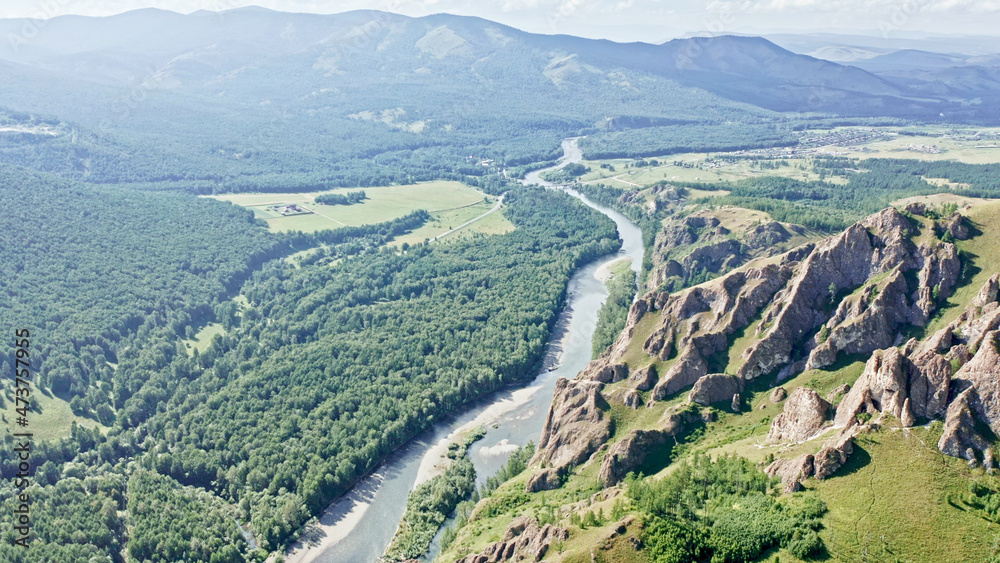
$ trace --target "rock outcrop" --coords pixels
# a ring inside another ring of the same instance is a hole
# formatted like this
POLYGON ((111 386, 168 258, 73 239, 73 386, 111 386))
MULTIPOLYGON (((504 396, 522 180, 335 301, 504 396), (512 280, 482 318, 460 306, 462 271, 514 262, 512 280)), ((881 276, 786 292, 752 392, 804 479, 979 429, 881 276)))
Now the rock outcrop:
POLYGON ((524 561, 537 562, 542 560, 554 542, 568 540, 568 533, 565 529, 546 524, 541 527, 536 519, 526 516, 520 516, 511 522, 502 540, 491 544, 479 554, 469 555, 455 563, 496 563, 508 561, 524 561))
POLYGON ((582 463, 611 436, 612 420, 605 413, 609 406, 600 392, 604 385, 597 382, 561 378, 557 382, 553 398, 540 440, 538 450, 533 461, 554 468, 561 468, 582 463))
POLYGON ((918 354, 919 361, 912 360, 897 348, 875 351, 868 361, 862 374, 838 406, 835 422, 836 426, 849 426, 860 413, 876 414, 888 413, 900 420, 913 422, 919 418, 927 419, 941 416, 947 407, 947 400, 951 382, 950 365, 943 357, 928 357, 918 354))
POLYGON ((853 452, 853 443, 857 427, 842 430, 834 439, 826 443, 814 457, 813 464, 814 470, 813 475, 818 479, 825 479, 831 476, 845 463, 853 452))
POLYGON ((526 491, 530 493, 558 489, 562 484, 564 475, 566 470, 563 468, 547 468, 539 471, 531 476, 526 484, 526 491))
POLYGON ((769 401, 773 404, 776 404, 784 400, 787 396, 787 391, 782 387, 777 387, 772 390, 769 397, 769 401))
MULTIPOLYGON (((909 240, 910 228, 907 218, 893 208, 889 208, 854 225, 839 235, 822 241, 804 258, 786 287, 777 293, 763 315, 756 342, 743 352, 744 363, 737 372, 740 376, 751 379, 793 364, 795 353, 802 347, 810 352, 802 368, 814 368, 831 365, 841 353, 866 353, 891 345, 901 327, 907 324, 924 324, 937 305, 935 300, 950 295, 961 270, 956 248, 950 243, 916 246, 909 240), (823 312, 831 300, 840 301, 835 313, 828 317, 823 312), (916 287, 910 287, 905 274, 914 270, 918 272, 916 287), (839 299, 845 290, 851 292, 847 297, 839 299), (803 344, 804 335, 814 335, 803 344)), ((794 375, 795 370, 787 370, 786 376, 794 375)))
POLYGON ((868 361, 862 374, 838 406, 835 421, 836 426, 849 427, 858 423, 858 415, 865 413, 873 416, 892 415, 906 428, 924 420, 945 417, 945 428, 937 447, 946 454, 976 462, 980 454, 984 457, 991 438, 976 428, 989 428, 989 433, 1000 434, 1000 310, 998 299, 1000 289, 1000 274, 996 274, 987 281, 965 311, 953 321, 922 342, 912 339, 901 347, 876 351, 868 361))
POLYGON ((636 409, 640 407, 642 403, 641 399, 637 392, 633 389, 629 389, 624 392, 622 396, 622 401, 624 405, 631 408, 636 409))
POLYGON ((944 431, 938 445, 942 452, 957 457, 969 458, 969 452, 985 452, 989 446, 989 439, 976 429, 978 423, 988 428, 995 435, 1000 435, 1000 351, 1000 330, 986 333, 974 357, 959 369, 954 378, 955 387, 961 390, 949 406, 946 414, 944 431))
POLYGON ((649 458, 658 454, 667 444, 668 436, 661 430, 632 430, 622 440, 610 446, 602 462, 598 477, 602 484, 606 487, 616 484, 624 478, 627 474, 640 468, 649 458))
POLYGON ((814 389, 801 386, 790 395, 784 405, 783 412, 773 419, 767 439, 770 442, 786 441, 801 442, 815 435, 822 427, 826 420, 830 404, 819 396, 814 389))
POLYGON ((798 457, 790 459, 779 459, 774 461, 765 468, 765 473, 771 477, 779 477, 784 485, 784 492, 791 493, 801 489, 801 482, 814 474, 814 456, 810 454, 804 454, 798 457))
POLYGON ((630 376, 629 380, 634 384, 634 388, 639 391, 649 391, 656 385, 657 379, 657 372, 654 365, 650 365, 643 368, 638 369, 630 376))
POLYGON ((743 379, 724 374, 708 374, 698 379, 688 397, 689 402, 705 405, 733 400, 733 396, 740 393, 743 388, 743 379))

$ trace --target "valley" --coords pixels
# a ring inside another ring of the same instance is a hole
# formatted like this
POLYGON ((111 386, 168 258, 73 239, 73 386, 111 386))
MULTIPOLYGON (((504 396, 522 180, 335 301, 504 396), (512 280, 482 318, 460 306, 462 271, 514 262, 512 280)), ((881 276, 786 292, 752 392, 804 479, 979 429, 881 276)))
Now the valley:
MULTIPOLYGON (((251 7, 184 14, 151 8, 99 17, 57 16, 32 39, 0 48, 0 191, 8 204, 0 218, 0 329, 31 331, 31 387, 12 373, 25 353, 0 349, 4 454, 26 425, 33 433, 29 480, 14 456, 0 455, 0 563, 16 563, 601 562, 1000 561, 1000 386, 1000 128, 1000 76, 994 55, 838 47, 826 36, 777 43, 750 35, 683 36, 656 44, 530 33, 478 17, 442 14, 414 17, 375 11, 307 15, 251 7), (26 544, 14 543, 20 494, 31 494, 33 527, 26 544)), ((19 38, 21 21, 0 19, 0 33, 19 38)))

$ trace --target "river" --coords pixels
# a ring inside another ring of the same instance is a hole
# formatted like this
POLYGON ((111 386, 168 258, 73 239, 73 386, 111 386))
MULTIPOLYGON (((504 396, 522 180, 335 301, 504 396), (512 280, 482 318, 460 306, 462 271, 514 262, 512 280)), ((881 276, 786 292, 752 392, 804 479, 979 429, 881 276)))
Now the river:
MULTIPOLYGON (((479 483, 497 472, 515 448, 539 439, 556 382, 560 377, 573 378, 589 363, 598 312, 607 297, 606 287, 597 275, 602 266, 625 257, 631 258, 631 268, 638 272, 644 252, 641 230, 621 213, 593 202, 574 190, 541 180, 540 173, 582 160, 577 138, 563 141, 564 156, 555 166, 528 174, 522 182, 538 184, 554 189, 561 189, 614 220, 623 243, 622 251, 598 259, 580 268, 569 281, 567 303, 550 338, 541 371, 532 382, 522 388, 501 390, 464 407, 408 443, 390 457, 373 473, 361 481, 352 491, 329 506, 322 516, 311 547, 300 546, 285 558, 290 563, 351 563, 374 562, 382 555, 402 518, 408 492, 432 475, 434 466, 454 436, 462 430, 482 425, 487 428, 487 435, 471 447, 469 453, 475 467, 479 483)), ((437 540, 431 550, 435 554, 437 540)))

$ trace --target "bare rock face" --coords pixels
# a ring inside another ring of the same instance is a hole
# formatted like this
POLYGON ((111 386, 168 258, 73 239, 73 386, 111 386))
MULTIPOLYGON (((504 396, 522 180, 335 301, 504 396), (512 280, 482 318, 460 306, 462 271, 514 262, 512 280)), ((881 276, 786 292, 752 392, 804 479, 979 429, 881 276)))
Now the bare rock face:
POLYGON ((611 435, 612 421, 604 412, 609 406, 600 392, 604 385, 597 382, 560 378, 557 383, 541 437, 538 450, 533 461, 557 468, 580 464, 586 460, 592 452, 602 445, 611 435))
POLYGON ((765 468, 765 473, 771 477, 779 477, 784 485, 784 492, 791 493, 801 489, 801 482, 814 474, 814 456, 810 454, 804 454, 798 457, 790 459, 779 459, 774 461, 765 468))
POLYGON ((891 346, 900 327, 907 324, 923 323, 923 317, 915 316, 908 298, 908 286, 900 269, 896 268, 882 283, 867 286, 862 293, 844 299, 833 316, 825 325, 828 336, 814 348, 809 357, 805 370, 825 367, 834 363, 840 354, 859 354, 891 346))
POLYGON ((853 424, 858 414, 865 412, 877 412, 888 413, 901 420, 905 426, 911 425, 919 418, 932 418, 943 415, 951 383, 950 362, 935 354, 925 357, 918 354, 919 364, 911 360, 895 347, 875 352, 866 364, 865 369, 853 387, 838 406, 835 421, 836 426, 848 426, 853 424))
POLYGON ((656 385, 657 379, 657 373, 654 365, 650 365, 636 370, 629 378, 630 382, 634 383, 634 388, 639 391, 647 391, 651 389, 656 385))
POLYGON ((893 208, 888 208, 821 242, 795 267, 793 277, 774 297, 764 312, 757 333, 757 341, 742 353, 743 363, 737 374, 749 380, 784 368, 781 372, 787 378, 802 370, 830 365, 842 354, 868 353, 891 345, 900 329, 906 325, 923 325, 936 308, 938 299, 949 296, 961 270, 957 250, 951 243, 916 246, 909 240, 910 228, 907 218, 893 208), (846 291, 852 294, 841 300, 835 314, 828 318, 823 312, 831 299, 838 298, 846 291), (910 287, 906 274, 917 270, 917 288, 910 287), (807 361, 800 365, 794 357, 803 350, 809 352, 807 361), (884 279, 874 278, 887 273, 884 279))
POLYGON ((536 473, 530 477, 526 485, 526 491, 530 493, 558 489, 562 484, 563 470, 555 468, 546 468, 536 473))
POLYGON ((970 404, 970 396, 974 391, 970 388, 958 395, 950 404, 946 416, 943 434, 938 443, 938 447, 941 452, 954 457, 964 457, 966 451, 970 448, 977 450, 984 450, 989 447, 989 442, 976 431, 976 419, 970 404))
MULTIPOLYGON (((964 397, 967 405, 978 420, 990 428, 994 434, 1000 434, 1000 331, 993 330, 985 335, 974 357, 957 371, 954 377, 955 387, 963 390, 960 396, 964 397)), ((984 447, 975 447, 980 452, 984 447)))
POLYGON ((743 388, 743 380, 726 374, 709 374, 698 379, 688 397, 689 402, 707 405, 724 401, 731 401, 734 395, 739 394, 743 388))
POLYGON ((774 418, 767 439, 770 442, 784 441, 801 442, 813 436, 822 428, 831 405, 817 394, 815 390, 805 387, 800 387, 794 391, 785 403, 783 412, 774 418))
POLYGON ((520 516, 512 521, 505 534, 503 540, 489 545, 483 552, 460 559, 455 563, 496 563, 506 561, 524 561, 537 562, 542 560, 554 542, 568 540, 568 532, 564 529, 547 524, 540 527, 538 521, 528 516, 520 516))
POLYGON ((644 350, 649 356, 667 360, 676 349, 679 353, 672 366, 661 376, 653 389, 652 400, 661 400, 676 393, 693 384, 709 371, 705 358, 725 348, 728 344, 728 336, 748 324, 770 300, 792 273, 788 265, 772 265, 733 272, 708 284, 696 287, 674 294, 657 294, 653 299, 653 309, 660 309, 662 321, 644 344, 644 350))
POLYGON ((656 430, 633 430, 621 440, 610 447, 602 462, 599 474, 599 479, 607 488, 621 481, 628 473, 637 469, 659 450, 666 447, 668 437, 664 432, 656 430))
POLYGON ((924 216, 926 212, 926 205, 921 202, 911 202, 904 207, 904 210, 914 215, 924 216))
POLYGON ((833 475, 848 459, 853 452, 853 441, 856 427, 851 429, 845 429, 840 432, 837 437, 826 443, 822 449, 814 456, 814 476, 818 479, 825 479, 833 475))
POLYGON ((619 382, 627 378, 629 374, 628 366, 620 363, 618 364, 606 365, 597 370, 588 379, 607 384, 619 382))
POLYGON ((967 240, 970 236, 970 229, 964 217, 956 211, 948 220, 945 225, 945 229, 950 233, 953 238, 957 240, 967 240))

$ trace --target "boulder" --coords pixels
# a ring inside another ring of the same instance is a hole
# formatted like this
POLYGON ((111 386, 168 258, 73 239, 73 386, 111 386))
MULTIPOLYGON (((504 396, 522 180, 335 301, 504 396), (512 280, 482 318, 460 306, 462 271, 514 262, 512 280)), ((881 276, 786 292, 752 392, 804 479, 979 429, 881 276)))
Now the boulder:
POLYGON ((914 215, 924 216, 926 212, 926 204, 919 202, 912 202, 907 204, 904 208, 905 211, 910 213, 914 215))
POLYGON ((705 405, 732 400, 734 396, 741 392, 743 387, 743 380, 726 374, 709 374, 701 377, 696 381, 688 397, 689 402, 705 405))
POLYGON ((695 383, 699 378, 707 374, 707 364, 699 352, 693 348, 687 348, 654 387, 651 396, 653 400, 661 400, 678 392, 684 388, 695 383))
POLYGON ((787 391, 782 387, 777 387, 772 390, 769 397, 769 401, 773 404, 776 404, 783 400, 787 397, 787 391))
POLYGON ((784 485, 784 491, 787 493, 795 492, 801 488, 801 481, 813 475, 814 469, 814 456, 810 454, 805 454, 791 459, 779 459, 774 461, 765 468, 765 473, 771 477, 779 477, 784 485))
POLYGON ((800 387, 791 394, 784 405, 783 411, 773 419, 767 439, 770 442, 786 441, 801 442, 813 436, 822 428, 831 405, 817 394, 815 390, 805 387, 800 387))
POLYGON ((602 445, 611 436, 612 424, 610 417, 604 413, 609 407, 601 393, 603 384, 597 382, 560 378, 556 384, 553 399, 544 425, 537 452, 533 461, 557 468, 580 464, 586 460, 592 452, 602 445))
POLYGON ((825 479, 833 475, 848 459, 853 452, 853 439, 857 427, 844 429, 833 439, 826 443, 820 451, 814 456, 814 476, 818 479, 825 479))
POLYGON ((667 444, 667 437, 665 433, 657 430, 633 430, 621 440, 610 447, 602 462, 598 477, 601 483, 606 487, 615 485, 629 473, 638 469, 651 457, 660 452, 667 444))
POLYGON ((736 413, 741 412, 742 408, 742 402, 741 395, 738 393, 733 394, 731 401, 731 410, 736 413))

